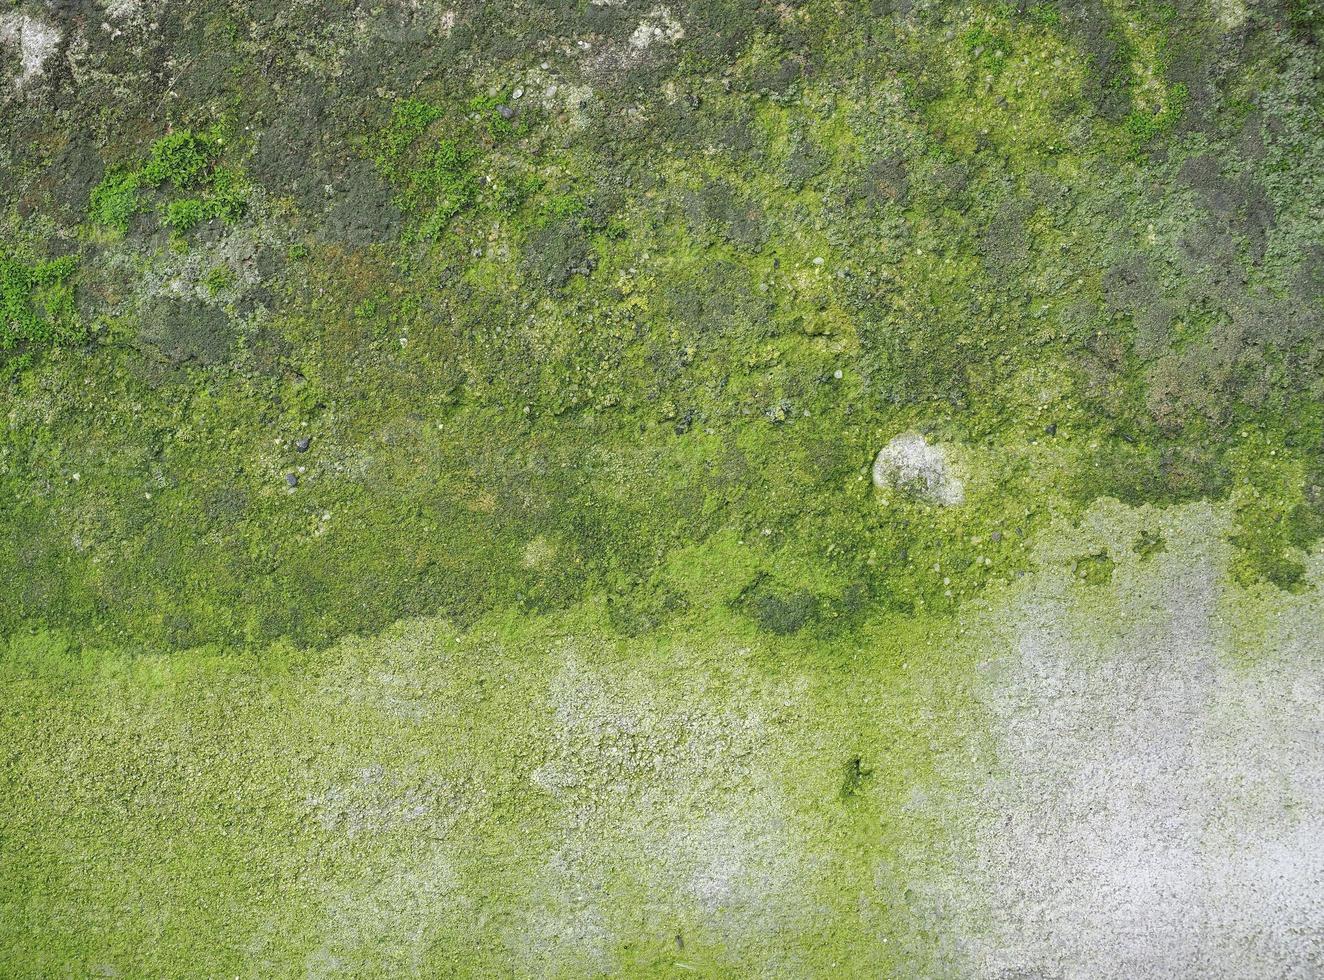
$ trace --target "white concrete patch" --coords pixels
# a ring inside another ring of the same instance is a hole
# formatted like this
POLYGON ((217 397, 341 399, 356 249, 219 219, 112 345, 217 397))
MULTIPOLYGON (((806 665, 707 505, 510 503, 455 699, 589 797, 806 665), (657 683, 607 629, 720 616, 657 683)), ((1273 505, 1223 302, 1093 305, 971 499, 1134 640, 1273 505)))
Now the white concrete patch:
POLYGON ((0 44, 18 48, 20 59, 20 71, 13 81, 14 86, 21 91, 44 73, 47 60, 58 50, 62 35, 56 27, 33 16, 16 12, 0 15, 0 44))
MULTIPOLYGON (((1249 15, 1248 4, 1247 0, 1212 0, 1211 9, 1220 26, 1229 31, 1240 27, 1246 20, 1249 15)), ((1255 6, 1254 0, 1251 0, 1250 6, 1255 6)))
POLYGON ((1143 563, 1131 556, 1119 563, 1113 586, 1090 587, 1045 573, 1013 609, 1015 623, 1001 655, 987 665, 984 696, 998 741, 999 768, 967 801, 977 808, 978 858, 956 893, 983 896, 969 911, 971 972, 988 977, 1159 978, 1187 976, 1241 978, 1316 977, 1324 970, 1324 652, 1319 643, 1324 607, 1316 595, 1292 596, 1285 615, 1243 649, 1231 611, 1254 607, 1223 574, 1227 559, 1221 523, 1211 507, 1196 505, 1167 551, 1143 563))
POLYGON ((585 59, 591 73, 605 73, 609 75, 632 69, 657 56, 660 48, 672 48, 686 36, 685 27, 667 6, 657 6, 641 19, 629 37, 621 41, 610 41, 598 46, 587 40, 578 40, 576 48, 585 59))
POLYGON ((448 37, 452 32, 458 20, 458 14, 456 9, 439 5, 435 0, 398 0, 399 5, 412 16, 431 23, 433 32, 440 37, 448 37))
POLYGON ((653 9, 648 16, 641 21, 629 39, 630 47, 637 51, 644 51, 656 43, 675 44, 685 37, 685 29, 668 7, 660 6, 653 9))
POLYGON ((107 16, 113 19, 129 19, 134 17, 141 11, 142 0, 103 0, 103 5, 107 16))
POLYGON ((422 975, 431 935, 438 929, 462 884, 449 851, 443 843, 435 842, 419 847, 405 863, 365 859, 361 881, 326 889, 319 903, 323 943, 306 957, 304 967, 307 978, 422 975))

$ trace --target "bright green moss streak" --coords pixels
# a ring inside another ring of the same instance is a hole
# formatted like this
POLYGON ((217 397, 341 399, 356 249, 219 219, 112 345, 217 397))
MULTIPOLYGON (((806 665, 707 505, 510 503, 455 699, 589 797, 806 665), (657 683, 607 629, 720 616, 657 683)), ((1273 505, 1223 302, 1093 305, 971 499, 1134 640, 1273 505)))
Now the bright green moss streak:
POLYGON ((437 240, 457 216, 478 208, 500 215, 513 215, 541 184, 524 162, 500 152, 500 148, 522 127, 498 114, 499 99, 479 96, 454 110, 417 99, 402 100, 393 107, 390 122, 369 141, 371 154, 381 173, 399 189, 398 205, 417 221, 412 233, 424 240, 437 240))
POLYGON ((127 231, 129 222, 136 211, 139 175, 132 171, 118 171, 107 174, 91 191, 89 206, 89 217, 96 224, 122 233, 127 231))
POLYGON ((189 189, 205 182, 213 160, 219 151, 222 142, 221 129, 215 128, 199 134, 185 128, 175 131, 155 141, 139 173, 144 182, 153 186, 168 182, 177 190, 189 189))
POLYGON ((204 221, 215 219, 233 222, 243 216, 251 190, 240 171, 216 165, 225 144, 225 128, 219 123, 202 132, 181 128, 154 142, 144 162, 136 168, 109 172, 91 192, 89 202, 89 217, 94 224, 122 233, 127 231, 129 222, 141 205, 141 191, 162 188, 167 194, 157 205, 162 223, 177 235, 183 235, 204 221))
POLYGON ((211 174, 209 183, 202 197, 177 199, 168 203, 161 222, 178 234, 185 233, 206 220, 217 219, 232 223, 241 217, 246 207, 249 189, 243 177, 233 170, 218 168, 211 174))
POLYGON ((223 293, 235 284, 236 277, 232 269, 226 265, 218 265, 210 270, 203 280, 203 284, 213 296, 223 293))
POLYGON ((85 331, 74 308, 71 280, 77 261, 71 256, 27 264, 14 254, 0 252, 0 364, 10 371, 27 365, 38 351, 48 347, 78 343, 86 337, 85 331))

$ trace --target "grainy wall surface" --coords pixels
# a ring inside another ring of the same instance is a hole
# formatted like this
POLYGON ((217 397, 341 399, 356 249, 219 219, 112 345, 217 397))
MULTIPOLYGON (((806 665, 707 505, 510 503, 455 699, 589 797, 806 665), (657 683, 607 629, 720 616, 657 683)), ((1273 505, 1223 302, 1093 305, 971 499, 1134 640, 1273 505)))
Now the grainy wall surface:
POLYGON ((0 0, 0 974, 9 977, 664 976, 1006 978, 1320 977, 1324 967, 1324 145, 1319 78, 1324 10, 1316 0, 929 2, 576 2, 0 0))

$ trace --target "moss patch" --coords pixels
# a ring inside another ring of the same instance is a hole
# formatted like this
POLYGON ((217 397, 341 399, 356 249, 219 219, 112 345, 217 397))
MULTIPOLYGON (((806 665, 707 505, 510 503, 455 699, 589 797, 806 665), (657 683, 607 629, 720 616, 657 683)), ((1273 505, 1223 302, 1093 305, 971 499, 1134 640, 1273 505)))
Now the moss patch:
POLYGON ((71 256, 29 263, 23 261, 15 254, 0 251, 0 359, 6 371, 18 370, 30 363, 41 350, 50 347, 76 344, 86 339, 86 333, 74 305, 71 279, 76 269, 76 259, 71 256))

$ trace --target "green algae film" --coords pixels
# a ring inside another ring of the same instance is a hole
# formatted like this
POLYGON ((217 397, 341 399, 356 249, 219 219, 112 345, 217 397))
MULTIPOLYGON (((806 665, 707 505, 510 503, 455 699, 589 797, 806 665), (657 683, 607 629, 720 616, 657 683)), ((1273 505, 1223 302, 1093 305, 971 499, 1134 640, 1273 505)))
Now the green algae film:
POLYGON ((4 647, 0 956, 5 974, 238 975, 1161 975, 1218 968, 1228 975, 1289 975, 1320 954, 1282 922, 1319 922, 1307 842, 1317 836, 1318 566, 1324 522, 1318 3, 927 3, 410 5, 114 3, 83 12, 22 2, 0 16, 0 569, 4 647), (935 449, 960 495, 929 500, 869 471, 880 451, 911 433, 935 449))
MULTIPOLYGON (((786 975, 980 975, 1007 958, 1108 971, 1107 933, 1062 934, 1026 916, 1034 889, 1062 888, 1066 875, 1096 876, 1095 886, 1060 892, 1060 922, 1091 914, 1090 894, 1141 902, 1146 886, 1072 864, 1071 848, 1111 846, 1108 834, 1068 845, 1072 824, 1053 819, 1090 803, 1096 779, 1110 779, 1105 816, 1145 802, 1155 783, 1135 783, 1128 766, 1172 766, 1163 746, 1195 740, 1207 763, 1243 780, 1295 721, 1256 726, 1266 694, 1294 700, 1319 681, 1319 601, 1241 589, 1230 574, 1225 510, 1135 511, 1111 504, 1039 543, 1037 571, 959 618, 911 617, 870 623, 838 643, 768 635, 738 618, 697 616, 643 639, 621 636, 600 603, 545 617, 489 617, 467 629, 443 620, 413 620, 318 651, 258 647, 249 652, 80 650, 53 633, 11 639, 4 656, 4 972, 13 976, 116 971, 121 975, 786 975), (1087 584, 1074 571, 1074 555, 1092 546, 1118 549, 1112 580, 1087 584), (1157 522, 1170 546, 1147 560, 1117 546, 1157 522), (1008 852, 1037 821, 1050 849, 1008 852), (1115 699, 1077 700, 1081 690, 1119 684, 1115 699), (1136 724, 1154 726, 1152 742, 1134 743, 1136 724)), ((1274 795, 1239 797, 1197 780, 1188 806, 1210 818, 1234 806, 1236 833, 1273 843, 1321 819, 1320 803, 1291 754, 1274 795)), ((1239 867, 1220 820, 1176 831, 1161 819, 1126 826, 1131 848, 1191 848, 1191 861, 1239 867)), ((1257 928, 1262 909, 1236 902, 1217 909, 1240 931, 1257 928)))
POLYGON ((610 630, 600 607, 548 619, 489 621, 465 632, 442 620, 412 620, 371 639, 348 639, 316 655, 288 651, 78 654, 48 633, 11 642, 5 656, 5 904, 3 958, 7 976, 114 969, 123 975, 487 975, 669 974, 674 970, 831 976, 834 964, 892 972, 925 963, 932 953, 911 929, 910 879, 941 826, 918 802, 947 757, 964 753, 973 720, 964 691, 969 664, 918 626, 880 628, 862 645, 836 649, 761 637, 752 629, 702 622, 651 640, 625 640, 610 630), (867 758, 870 777, 845 800, 840 794, 843 766, 867 758))

